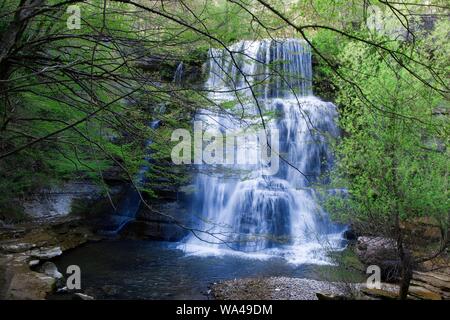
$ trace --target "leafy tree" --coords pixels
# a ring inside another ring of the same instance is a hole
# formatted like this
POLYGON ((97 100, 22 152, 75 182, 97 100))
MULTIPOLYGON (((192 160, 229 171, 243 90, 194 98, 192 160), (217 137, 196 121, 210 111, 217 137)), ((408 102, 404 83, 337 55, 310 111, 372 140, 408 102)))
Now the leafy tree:
MULTIPOLYGON (((335 174, 335 185, 348 190, 348 196, 329 199, 328 208, 340 220, 352 223, 359 229, 372 234, 385 236, 395 240, 401 267, 401 298, 406 298, 412 271, 417 264, 446 253, 448 245, 449 213, 450 206, 448 188, 449 131, 448 102, 441 94, 414 77, 405 69, 396 69, 394 58, 381 54, 369 45, 352 41, 343 45, 340 55, 341 72, 360 85, 361 92, 355 92, 354 87, 340 78, 336 79, 339 88, 337 102, 341 106, 340 125, 346 134, 337 147, 338 163, 335 174), (441 237, 439 242, 430 243, 423 240, 421 235, 413 234, 406 226, 426 217, 441 229, 441 237)), ((433 45, 439 49, 431 60, 436 65, 442 65, 449 55, 444 41, 433 45)), ((440 27, 435 32, 415 44, 425 50, 433 39, 439 38, 440 27)), ((392 43, 396 50, 408 50, 402 42, 392 43)))

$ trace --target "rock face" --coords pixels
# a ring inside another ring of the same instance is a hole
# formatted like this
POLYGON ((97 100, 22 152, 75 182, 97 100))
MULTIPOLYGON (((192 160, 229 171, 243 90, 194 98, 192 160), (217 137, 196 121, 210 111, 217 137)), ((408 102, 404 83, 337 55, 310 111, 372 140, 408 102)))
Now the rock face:
POLYGON ((17 238, 8 238, 0 237, 0 299, 32 299, 34 300, 45 299, 47 295, 55 290, 58 283, 60 284, 63 279, 63 275, 59 272, 54 264, 48 260, 53 258, 62 254, 64 250, 73 248, 87 241, 92 237, 92 233, 88 226, 84 225, 80 218, 68 216, 58 218, 44 222, 34 221, 22 227, 26 230, 22 236, 17 238))
POLYGON ((356 253, 361 262, 367 266, 372 265, 376 265, 380 267, 382 273, 381 275, 383 280, 389 281, 398 277, 401 269, 400 259, 398 257, 395 240, 393 240, 381 237, 370 237, 362 236, 357 238, 356 253))
POLYGON ((425 272, 413 271, 413 278, 411 282, 411 287, 422 287, 430 292, 438 295, 443 299, 450 300, 450 276, 446 274, 435 272, 425 272))
POLYGON ((30 196, 22 202, 25 213, 29 216, 35 218, 47 218, 57 216, 63 216, 69 214, 71 211, 73 202, 77 199, 82 199, 86 200, 93 199, 100 196, 100 188, 92 183, 85 181, 78 181, 76 182, 67 183, 62 186, 40 191, 30 196))
POLYGON ((174 81, 174 76, 180 63, 183 62, 183 73, 178 85, 188 83, 191 85, 200 85, 204 83, 203 74, 203 64, 207 57, 207 51, 202 52, 192 52, 190 59, 184 59, 184 61, 180 61, 180 57, 167 55, 163 56, 153 55, 148 55, 140 60, 137 64, 138 67, 147 72, 156 73, 161 77, 161 80, 168 81, 174 81))
POLYGON ((182 239, 186 234, 185 230, 173 223, 161 221, 147 221, 138 220, 128 223, 127 225, 121 233, 122 237, 134 239, 160 240, 165 241, 177 241, 182 239))
POLYGON ((129 223, 125 226, 121 233, 121 237, 131 238, 155 240, 174 241, 178 241, 187 235, 188 231, 179 225, 190 225, 186 218, 188 215, 182 204, 178 202, 164 202, 166 203, 155 204, 155 210, 152 211, 147 208, 142 208, 139 213, 136 220, 129 223), (159 214, 164 212, 164 215, 159 214))

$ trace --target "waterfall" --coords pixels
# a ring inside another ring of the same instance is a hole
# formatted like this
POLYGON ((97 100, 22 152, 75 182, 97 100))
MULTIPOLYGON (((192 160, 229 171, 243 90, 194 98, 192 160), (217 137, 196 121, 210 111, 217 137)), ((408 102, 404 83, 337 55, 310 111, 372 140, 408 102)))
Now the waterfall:
POLYGON ((182 84, 184 68, 182 60, 177 66, 174 76, 174 77, 172 82, 178 85, 182 84))
MULTIPOLYGON (((320 207, 314 185, 325 182, 322 176, 332 164, 333 160, 328 149, 328 139, 340 135, 334 120, 337 115, 335 105, 314 97, 312 91, 312 75, 311 50, 307 44, 297 39, 278 40, 241 41, 225 49, 210 49, 206 67, 209 74, 205 87, 210 92, 210 98, 218 105, 233 104, 232 113, 217 109, 199 111, 196 120, 202 121, 207 128, 222 131, 231 129, 239 130, 246 126, 261 125, 259 108, 263 111, 267 130, 277 129, 280 137, 279 151, 284 160, 280 161, 278 173, 267 176, 259 159, 253 159, 256 165, 230 165, 216 166, 201 164, 195 180, 196 193, 192 200, 192 213, 197 218, 196 229, 209 231, 189 236, 182 247, 187 252, 193 254, 218 254, 240 252, 248 256, 268 256, 279 255, 294 263, 328 263, 324 249, 331 247, 335 249, 341 246, 341 227, 330 222, 327 213, 320 207)), ((249 159, 256 157, 255 148, 250 145, 245 156, 249 159)))
MULTIPOLYGON (((145 180, 145 174, 149 169, 149 165, 151 161, 151 154, 149 151, 144 158, 145 162, 136 175, 134 180, 134 184, 127 187, 114 213, 108 216, 101 224, 100 229, 96 232, 103 235, 116 235, 131 221, 135 219, 141 205, 141 198, 139 193, 136 189, 136 187, 141 187, 145 180)), ((158 128, 160 124, 159 120, 150 121, 149 127, 152 129, 158 128)), ((146 143, 147 148, 152 144, 152 140, 150 138, 146 143)))

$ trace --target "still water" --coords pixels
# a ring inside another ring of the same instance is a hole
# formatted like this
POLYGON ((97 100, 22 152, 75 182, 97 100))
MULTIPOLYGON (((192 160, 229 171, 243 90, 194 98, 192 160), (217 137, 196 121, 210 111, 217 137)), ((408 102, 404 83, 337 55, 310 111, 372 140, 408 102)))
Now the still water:
POLYGON ((307 264, 297 265, 291 264, 278 257, 268 258, 247 258, 239 255, 205 256, 186 255, 182 250, 177 249, 178 243, 131 240, 118 240, 89 243, 68 252, 53 260, 63 274, 68 265, 78 265, 81 269, 81 283, 83 292, 93 296, 97 299, 208 299, 207 293, 210 285, 221 280, 250 277, 281 276, 300 277, 318 279, 322 278, 321 273, 326 266, 311 265, 307 264))

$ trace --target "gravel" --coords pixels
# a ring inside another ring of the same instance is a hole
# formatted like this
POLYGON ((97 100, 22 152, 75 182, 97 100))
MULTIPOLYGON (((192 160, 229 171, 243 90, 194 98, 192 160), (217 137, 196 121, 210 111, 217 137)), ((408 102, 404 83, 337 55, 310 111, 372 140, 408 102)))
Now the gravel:
POLYGON ((339 296, 340 295, 348 295, 350 292, 350 287, 343 283, 320 281, 310 279, 282 277, 272 277, 268 278, 256 278, 238 279, 220 282, 212 285, 211 290, 212 295, 215 299, 222 300, 317 300, 316 293, 339 296))

